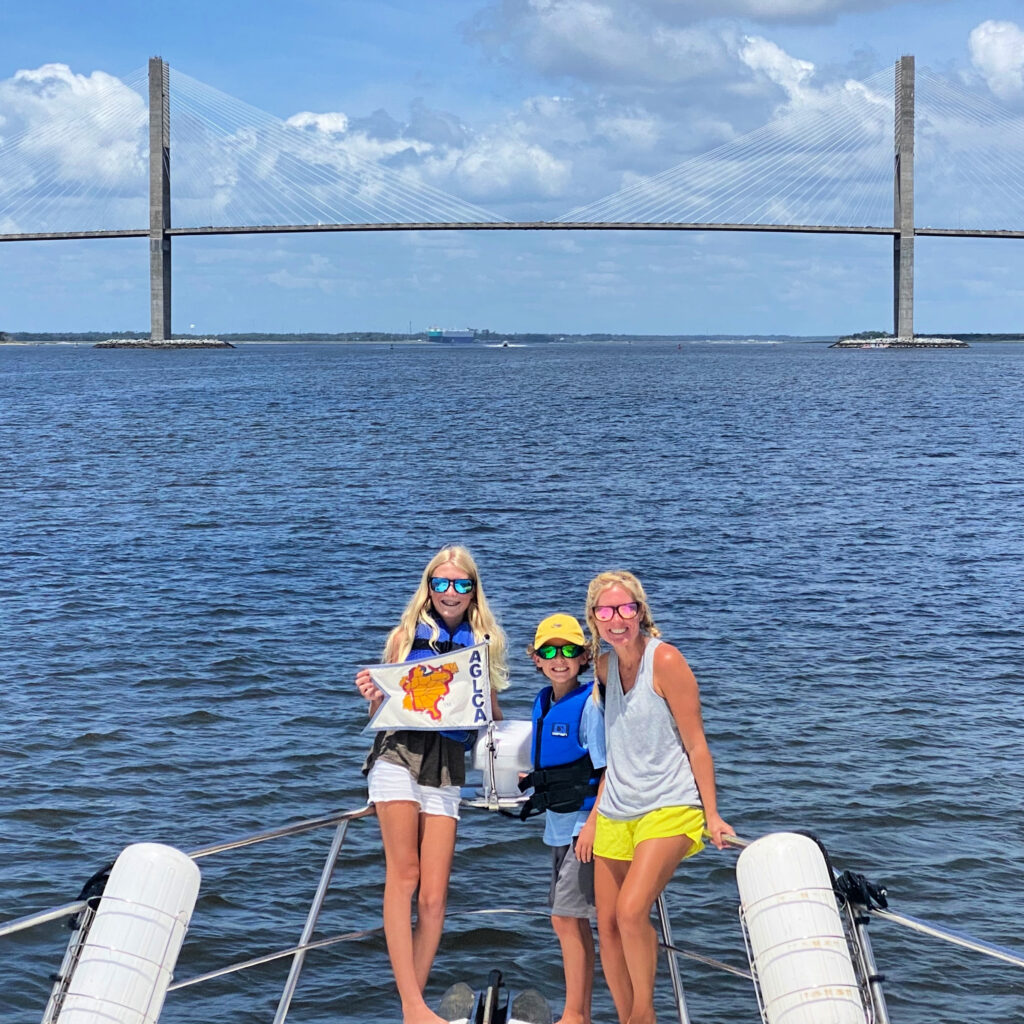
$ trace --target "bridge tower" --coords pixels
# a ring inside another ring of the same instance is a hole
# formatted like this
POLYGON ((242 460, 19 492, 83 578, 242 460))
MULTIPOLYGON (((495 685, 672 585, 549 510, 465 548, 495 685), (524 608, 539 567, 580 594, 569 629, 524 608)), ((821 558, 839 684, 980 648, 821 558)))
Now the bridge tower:
POLYGON ((898 337, 912 338, 914 334, 914 143, 915 121, 915 57, 903 55, 896 65, 895 86, 894 222, 894 322, 893 333, 898 337))
POLYGON ((170 167, 169 72, 168 65, 159 56, 149 59, 149 183, 150 205, 149 235, 150 255, 151 338, 153 342, 167 341, 171 336, 171 237, 166 233, 170 226, 170 167))

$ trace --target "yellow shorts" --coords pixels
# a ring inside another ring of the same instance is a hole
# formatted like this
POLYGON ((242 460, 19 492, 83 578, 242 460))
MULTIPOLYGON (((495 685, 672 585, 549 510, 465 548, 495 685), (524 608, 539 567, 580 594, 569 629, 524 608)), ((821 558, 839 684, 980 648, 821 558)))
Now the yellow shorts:
POLYGON ((632 861, 637 844, 649 839, 682 836, 689 838, 692 844, 684 858, 692 856, 704 848, 703 835, 706 822, 702 808, 690 806, 674 806, 656 809, 636 819, 622 820, 610 819, 599 813, 597 817, 596 833, 593 851, 595 855, 614 860, 632 861))

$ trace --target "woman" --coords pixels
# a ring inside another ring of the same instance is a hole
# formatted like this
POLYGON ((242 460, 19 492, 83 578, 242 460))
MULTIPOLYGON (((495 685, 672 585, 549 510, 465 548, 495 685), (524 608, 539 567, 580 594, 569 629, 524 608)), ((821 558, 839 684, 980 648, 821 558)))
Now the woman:
MULTIPOLYGON (((379 732, 362 770, 368 775, 369 801, 375 805, 382 836, 386 866, 383 909, 384 929, 396 985, 401 999, 404 1024, 438 1024, 442 1019, 427 1006, 423 994, 442 932, 450 870, 454 852, 461 786, 465 780, 465 737, 431 731, 402 731, 379 732), (416 894, 416 926, 412 922, 411 900, 416 894)), ((409 661, 469 646, 488 638, 492 711, 495 720, 502 717, 495 693, 507 686, 506 639, 487 603, 474 560, 464 547, 452 546, 441 549, 428 563, 417 589, 397 625, 388 636, 383 655, 384 663, 409 661)), ((365 667, 356 675, 356 687, 369 702, 371 716, 384 696, 365 667)))
POLYGON ((651 909, 680 862, 702 849, 705 828, 718 848, 733 830, 718 814, 712 758, 704 735, 697 682, 680 651, 660 639, 640 581, 627 571, 602 572, 588 586, 586 614, 595 656, 595 682, 605 688, 607 768, 599 791, 596 821, 581 830, 576 849, 582 860, 592 849, 595 860, 595 890, 602 966, 621 1024, 654 1024, 653 995, 658 953, 657 937, 650 921, 651 909), (602 640, 611 650, 599 654, 602 640))

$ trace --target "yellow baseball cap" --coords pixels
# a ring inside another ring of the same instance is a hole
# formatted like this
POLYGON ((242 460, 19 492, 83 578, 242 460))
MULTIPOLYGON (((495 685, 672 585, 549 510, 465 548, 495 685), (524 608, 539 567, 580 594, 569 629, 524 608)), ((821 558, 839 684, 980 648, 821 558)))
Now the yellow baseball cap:
POLYGON ((538 648, 553 639, 559 639, 585 646, 586 640, 580 623, 570 615, 562 613, 557 613, 544 619, 537 628, 534 640, 534 648, 538 648))

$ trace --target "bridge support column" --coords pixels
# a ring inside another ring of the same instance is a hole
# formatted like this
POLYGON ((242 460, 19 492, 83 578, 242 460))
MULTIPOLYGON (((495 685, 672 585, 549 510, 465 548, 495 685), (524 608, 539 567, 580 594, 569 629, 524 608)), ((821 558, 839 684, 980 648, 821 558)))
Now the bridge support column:
POLYGON ((894 227, 896 231, 894 238, 894 334, 898 337, 912 338, 914 334, 914 147, 915 113, 915 60, 913 56, 902 56, 896 67, 895 92, 894 227))
POLYGON ((171 336, 171 237, 166 233, 170 225, 169 88, 169 72, 167 64, 159 57, 149 59, 149 169, 150 215, 149 231, 150 263, 151 341, 167 341, 171 336))

